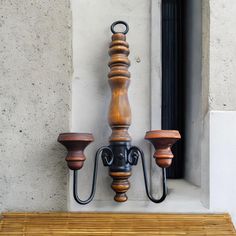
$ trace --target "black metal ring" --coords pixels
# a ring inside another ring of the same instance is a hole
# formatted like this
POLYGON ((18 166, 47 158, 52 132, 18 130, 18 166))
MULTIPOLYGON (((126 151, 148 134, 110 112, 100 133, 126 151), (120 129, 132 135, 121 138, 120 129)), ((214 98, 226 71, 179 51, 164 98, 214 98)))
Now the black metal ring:
POLYGON ((116 21, 111 25, 111 29, 110 27, 112 33, 114 34, 118 33, 127 34, 129 30, 129 28, 128 24, 124 21, 116 21), (114 27, 119 24, 122 24, 126 27, 125 31, 121 32, 118 32, 114 30, 114 27))

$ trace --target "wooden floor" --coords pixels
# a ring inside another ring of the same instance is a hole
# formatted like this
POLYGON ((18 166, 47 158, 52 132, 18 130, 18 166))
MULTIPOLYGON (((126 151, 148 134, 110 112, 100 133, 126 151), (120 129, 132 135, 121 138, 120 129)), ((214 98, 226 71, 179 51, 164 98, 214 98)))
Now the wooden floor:
POLYGON ((34 236, 38 235, 42 236, 47 235, 59 235, 57 236, 68 235, 100 235, 104 236, 109 235, 166 235, 170 236, 175 235, 192 235, 196 236, 207 235, 236 235, 229 214, 145 214, 138 214, 86 213, 4 213, 1 218, 0 225, 0 235, 8 236, 15 235, 34 236))

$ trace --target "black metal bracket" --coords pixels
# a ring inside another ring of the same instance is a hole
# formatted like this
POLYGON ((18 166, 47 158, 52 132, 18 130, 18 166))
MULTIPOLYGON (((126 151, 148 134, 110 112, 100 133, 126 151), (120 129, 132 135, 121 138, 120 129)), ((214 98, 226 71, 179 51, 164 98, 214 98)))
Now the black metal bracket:
POLYGON ((74 170, 73 181, 73 195, 76 202, 82 205, 85 205, 92 201, 94 197, 96 189, 97 172, 98 164, 98 160, 101 156, 103 163, 103 165, 109 167, 111 171, 122 171, 127 172, 131 170, 131 166, 137 165, 139 157, 141 158, 146 193, 148 197, 152 202, 157 203, 164 201, 167 195, 166 172, 165 168, 162 168, 162 182, 163 192, 161 198, 157 199, 152 196, 149 190, 148 185, 147 174, 145 163, 144 154, 142 150, 135 146, 130 147, 130 142, 115 142, 110 144, 110 146, 106 146, 102 147, 96 152, 94 166, 93 176, 92 183, 92 187, 90 195, 87 200, 81 200, 78 195, 78 179, 77 172, 78 171, 74 170))
POLYGON ((166 197, 168 192, 167 188, 166 177, 166 169, 164 168, 162 168, 162 186, 163 190, 162 195, 159 199, 154 198, 149 190, 148 185, 147 174, 145 162, 144 154, 142 150, 135 146, 132 146, 129 151, 131 155, 131 156, 135 162, 137 162, 139 157, 141 158, 142 163, 142 167, 143 171, 144 181, 146 193, 148 197, 152 202, 156 203, 160 203, 164 201, 166 197))
MULTIPOLYGON (((74 170, 73 177, 73 195, 76 202, 82 205, 85 205, 89 203, 93 200, 95 194, 96 188, 97 174, 98 164, 98 160, 100 156, 105 160, 106 160, 105 157, 106 156, 105 153, 109 152, 109 147, 103 146, 105 147, 102 147, 96 152, 94 166, 93 176, 92 183, 92 187, 90 195, 87 200, 81 200, 78 195, 78 181, 77 170, 74 170), (104 153, 104 156, 102 156, 102 153, 104 153)), ((108 162, 109 164, 109 161, 108 162)))

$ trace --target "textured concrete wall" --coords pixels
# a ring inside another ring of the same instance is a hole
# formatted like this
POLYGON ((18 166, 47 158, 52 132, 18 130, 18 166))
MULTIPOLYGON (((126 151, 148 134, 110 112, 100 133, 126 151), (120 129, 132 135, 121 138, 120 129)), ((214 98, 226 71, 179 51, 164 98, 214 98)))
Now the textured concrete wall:
POLYGON ((71 16, 69 0, 27 0, 23 1, 13 0, 1 0, 0 5, 0 75, 1 79, 0 86, 0 162, 0 210, 20 210, 24 211, 55 210, 66 210, 67 172, 64 160, 65 151, 56 141, 58 133, 69 130, 70 98, 71 53, 71 16))
MULTIPOLYGON (((236 107, 236 46, 235 40, 236 36, 235 26, 236 22, 234 15, 236 11, 236 2, 233 0, 219 0, 199 1, 191 0, 186 2, 187 8, 187 39, 186 44, 187 48, 186 53, 187 80, 186 84, 187 88, 186 113, 186 129, 187 133, 186 146, 186 178, 197 185, 200 181, 200 150, 201 142, 204 147, 204 141, 202 131, 202 125, 204 120, 208 115, 208 111, 234 111, 236 107), (201 2, 203 11, 202 20, 203 24, 201 29, 201 2), (201 52, 202 54, 202 70, 200 63, 201 52), (201 39, 203 43, 201 46, 201 39)), ((205 155, 203 155, 203 167, 205 164, 205 155)))
POLYGON ((236 111, 236 52, 236 27, 235 29, 236 19, 235 15, 236 9, 236 1, 232 0, 209 0, 203 1, 203 47, 202 77, 203 81, 202 92, 202 104, 204 120, 203 125, 203 130, 201 148, 202 156, 201 160, 202 164, 201 182, 202 182, 202 202, 213 211, 225 211, 231 214, 234 224, 236 224, 236 209, 235 205, 236 191, 234 181, 236 176, 235 171, 235 154, 236 152, 234 143, 235 137, 235 124, 236 111))
POLYGON ((236 110, 236 94, 235 90, 236 86, 236 40, 235 42, 236 34, 235 26, 236 24, 236 19, 235 15, 236 11, 236 0, 210 0, 210 68, 210 91, 209 104, 210 110, 236 110))

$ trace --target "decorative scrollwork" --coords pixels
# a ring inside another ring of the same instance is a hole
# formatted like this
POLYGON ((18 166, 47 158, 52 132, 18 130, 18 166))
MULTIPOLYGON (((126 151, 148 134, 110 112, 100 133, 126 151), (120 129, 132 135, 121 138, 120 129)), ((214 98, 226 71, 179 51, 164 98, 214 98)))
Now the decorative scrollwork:
POLYGON ((128 152, 128 156, 127 161, 130 165, 137 165, 139 156, 140 156, 140 151, 138 147, 133 146, 133 147, 130 148, 128 152))
POLYGON ((112 148, 106 147, 104 147, 101 153, 101 155, 104 167, 105 166, 111 166, 113 162, 114 159, 114 155, 111 149, 112 148))

